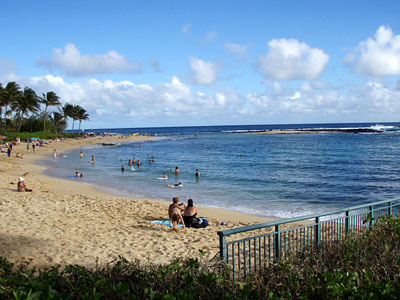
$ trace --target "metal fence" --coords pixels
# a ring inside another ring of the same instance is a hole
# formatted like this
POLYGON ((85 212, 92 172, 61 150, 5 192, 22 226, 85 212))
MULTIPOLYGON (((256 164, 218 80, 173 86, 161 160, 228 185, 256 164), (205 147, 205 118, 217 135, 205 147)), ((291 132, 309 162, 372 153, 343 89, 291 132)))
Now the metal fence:
POLYGON ((381 216, 390 215, 398 215, 400 211, 400 198, 396 198, 347 208, 346 209, 294 218, 280 220, 231 229, 218 232, 220 243, 220 256, 225 262, 231 266, 233 273, 233 278, 245 276, 250 273, 261 270, 277 260, 286 258, 290 255, 303 249, 312 246, 333 241, 342 241, 347 234, 357 234, 371 228, 381 216))

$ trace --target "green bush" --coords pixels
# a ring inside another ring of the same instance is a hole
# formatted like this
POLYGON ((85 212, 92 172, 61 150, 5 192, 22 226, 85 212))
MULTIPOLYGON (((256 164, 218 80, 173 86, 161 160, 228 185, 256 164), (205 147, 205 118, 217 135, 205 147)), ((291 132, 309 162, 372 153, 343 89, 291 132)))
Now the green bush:
POLYGON ((229 268, 220 262, 205 264, 198 259, 175 260, 168 265, 143 265, 138 262, 130 262, 120 257, 116 262, 90 270, 81 266, 71 265, 62 269, 55 267, 40 271, 21 267, 17 269, 5 259, 0 257, 0 299, 7 299, 183 299, 187 300, 192 299, 400 299, 400 269, 399 265, 400 219, 385 218, 371 231, 361 235, 348 238, 342 244, 336 243, 325 244, 318 249, 307 249, 293 256, 289 259, 270 266, 260 274, 249 277, 241 281, 231 281, 229 268))
POLYGON ((78 134, 72 133, 70 133, 58 134, 46 131, 38 131, 36 132, 0 132, 1 137, 2 136, 7 136, 7 138, 4 142, 10 142, 15 141, 17 137, 20 137, 21 142, 25 142, 28 138, 30 138, 34 137, 40 139, 52 140, 58 138, 73 138, 78 137, 78 134))

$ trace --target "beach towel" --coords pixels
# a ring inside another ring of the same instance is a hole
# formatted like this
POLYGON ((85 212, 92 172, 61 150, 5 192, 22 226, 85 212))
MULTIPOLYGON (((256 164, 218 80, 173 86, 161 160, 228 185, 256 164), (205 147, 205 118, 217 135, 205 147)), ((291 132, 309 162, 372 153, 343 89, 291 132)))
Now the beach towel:
MULTIPOLYGON (((172 221, 171 219, 167 219, 165 220, 154 220, 150 223, 154 224, 165 225, 170 227, 173 228, 172 221)), ((180 222, 180 224, 178 224, 178 227, 182 227, 183 226, 180 222)))

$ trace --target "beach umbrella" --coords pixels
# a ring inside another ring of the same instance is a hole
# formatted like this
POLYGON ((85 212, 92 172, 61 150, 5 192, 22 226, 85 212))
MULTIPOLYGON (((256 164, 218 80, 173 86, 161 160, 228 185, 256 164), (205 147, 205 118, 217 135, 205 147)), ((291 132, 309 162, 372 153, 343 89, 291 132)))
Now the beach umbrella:
POLYGON ((38 140, 38 138, 32 137, 32 138, 29 139, 33 140, 38 140))

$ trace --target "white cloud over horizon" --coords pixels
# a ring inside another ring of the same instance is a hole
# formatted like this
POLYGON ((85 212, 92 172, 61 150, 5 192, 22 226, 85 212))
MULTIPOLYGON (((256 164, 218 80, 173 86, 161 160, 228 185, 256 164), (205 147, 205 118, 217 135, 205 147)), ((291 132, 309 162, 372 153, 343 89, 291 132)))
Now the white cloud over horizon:
POLYGON ((195 84, 204 85, 210 85, 216 82, 216 81, 218 77, 218 72, 220 68, 220 66, 216 63, 212 62, 208 62, 192 56, 190 56, 189 59, 189 63, 191 70, 192 75, 192 79, 195 84))
POLYGON ((214 31, 211 31, 207 32, 203 39, 203 43, 207 43, 210 42, 218 37, 218 33, 217 32, 213 30, 214 31))
POLYGON ((290 80, 313 79, 320 77, 329 60, 329 57, 323 50, 311 47, 305 43, 301 43, 295 39, 286 39, 273 39, 268 44, 269 50, 267 54, 259 56, 258 67, 261 71, 267 80, 290 80))
POLYGON ((380 77, 381 76, 389 76, 400 75, 400 35, 395 35, 389 26, 381 25, 376 32, 374 38, 369 38, 366 40, 359 43, 358 47, 345 58, 345 62, 356 72, 363 75, 380 77))
POLYGON ((36 64, 49 70, 52 71, 56 70, 71 76, 83 76, 99 74, 124 73, 129 73, 133 74, 141 72, 142 67, 140 63, 133 61, 127 59, 116 51, 112 50, 104 54, 90 55, 82 55, 77 47, 71 43, 65 45, 64 49, 59 49, 57 48, 53 49, 53 54, 51 58, 43 58, 37 61, 36 64))
POLYGON ((91 120, 86 127, 99 128, 104 127, 137 127, 155 126, 208 124, 204 121, 215 123, 224 121, 225 124, 246 123, 289 123, 298 122, 302 123, 343 120, 364 121, 372 117, 381 119, 385 116, 395 116, 400 114, 400 91, 395 83, 381 83, 370 81, 340 90, 332 88, 329 84, 310 82, 305 82, 300 88, 283 88, 260 93, 256 91, 243 95, 229 89, 206 93, 200 90, 196 90, 185 84, 178 77, 173 76, 170 82, 161 82, 153 85, 147 84, 137 84, 131 81, 119 81, 90 79, 82 81, 67 82, 60 76, 47 75, 35 77, 18 77, 17 82, 22 86, 28 86, 32 88, 39 94, 52 90, 60 97, 62 102, 82 105, 88 112, 91 120), (353 119, 356 114, 359 119, 353 119))

